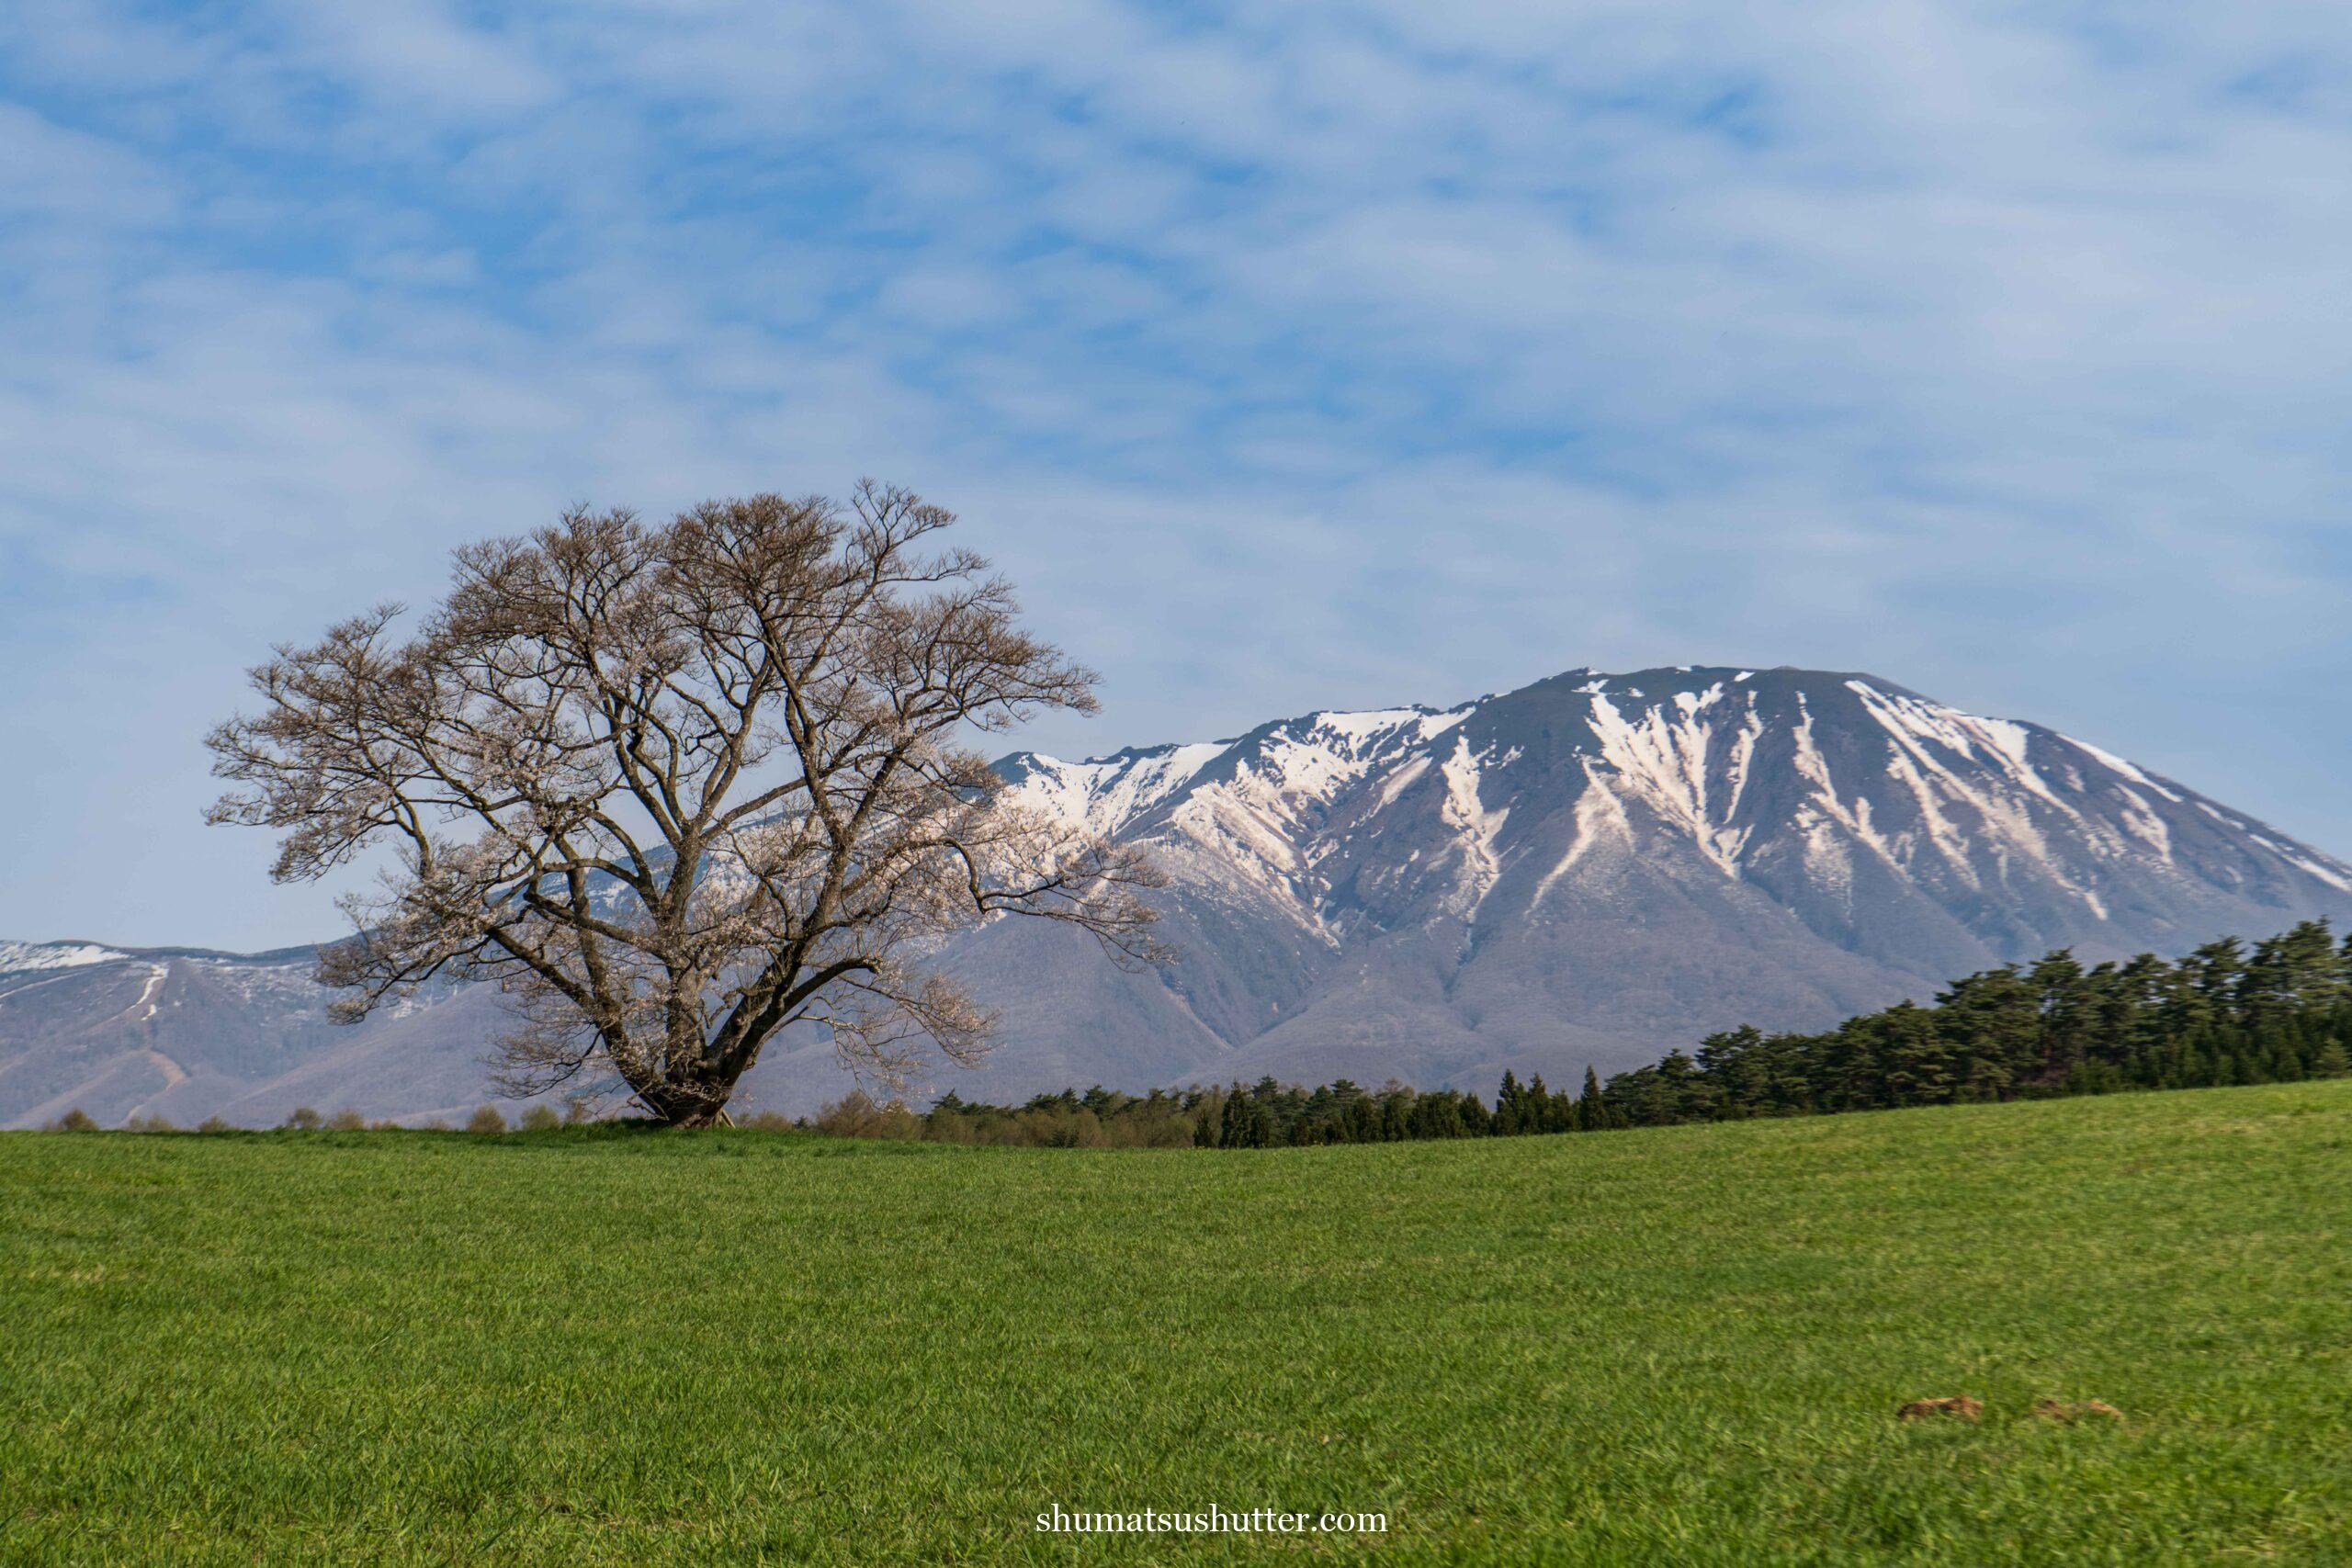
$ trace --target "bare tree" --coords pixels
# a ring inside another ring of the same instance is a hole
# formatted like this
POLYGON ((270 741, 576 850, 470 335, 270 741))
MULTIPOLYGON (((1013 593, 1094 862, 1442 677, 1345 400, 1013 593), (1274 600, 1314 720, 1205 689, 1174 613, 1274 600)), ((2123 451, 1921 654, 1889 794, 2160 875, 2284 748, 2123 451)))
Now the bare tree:
POLYGON ((462 547, 447 601, 402 642, 390 604, 335 626, 313 647, 284 646, 251 673, 262 707, 211 732, 216 774, 237 784, 209 818, 283 830, 275 880, 317 880, 379 843, 395 852, 378 893, 344 900, 357 935, 322 952, 322 980, 348 990, 336 1013, 350 1021, 437 976, 495 980, 512 998, 517 1026, 502 1043, 501 1088, 523 1094, 610 1070, 659 1118, 682 1126, 710 1123, 773 1035, 802 1019, 826 1024, 845 1065, 898 1082, 931 1048, 970 1065, 988 1045, 989 1015, 925 961, 947 935, 1001 915, 1059 919, 1090 932, 1123 964, 1159 961, 1141 891, 1161 879, 1135 852, 1019 807, 967 741, 1043 709, 1093 710, 1092 674, 1019 628, 1012 591, 977 555, 928 543, 955 519, 904 491, 866 485, 847 504, 768 495, 707 504, 656 528, 624 512, 574 511, 532 536, 462 547))

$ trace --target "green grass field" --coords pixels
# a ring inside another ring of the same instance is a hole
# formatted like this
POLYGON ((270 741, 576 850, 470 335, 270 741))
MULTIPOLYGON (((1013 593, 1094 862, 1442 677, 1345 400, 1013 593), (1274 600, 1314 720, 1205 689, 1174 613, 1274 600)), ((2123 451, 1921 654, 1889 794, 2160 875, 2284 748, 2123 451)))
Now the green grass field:
POLYGON ((1334 1560, 1589 1562, 2352 1562, 2352 1083, 2334 1082, 1560 1137, 1273 1151, 1069 1152, 841 1142, 751 1132, 0 1136, 0 1561, 558 1562, 1145 1561, 1287 1552, 1334 1560), (1385 1512, 1385 1536, 1052 1537, 1032 1529, 1041 1510, 1201 1509, 1385 1512), (1985 1402, 1983 1422, 1896 1422, 1903 1401, 1964 1393, 1985 1402), (2060 1425, 2028 1414, 2038 1398, 2109 1401, 2127 1418, 2060 1425))

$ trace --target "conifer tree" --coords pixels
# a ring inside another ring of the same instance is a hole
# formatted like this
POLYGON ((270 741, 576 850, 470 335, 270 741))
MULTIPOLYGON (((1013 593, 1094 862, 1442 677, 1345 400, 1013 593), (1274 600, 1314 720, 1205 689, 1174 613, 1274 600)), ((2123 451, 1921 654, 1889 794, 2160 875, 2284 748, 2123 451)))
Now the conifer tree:
POLYGON ((1588 1064, 1576 1110, 1577 1129, 1581 1131, 1600 1131, 1606 1126, 1606 1109, 1600 1082, 1595 1068, 1588 1064))

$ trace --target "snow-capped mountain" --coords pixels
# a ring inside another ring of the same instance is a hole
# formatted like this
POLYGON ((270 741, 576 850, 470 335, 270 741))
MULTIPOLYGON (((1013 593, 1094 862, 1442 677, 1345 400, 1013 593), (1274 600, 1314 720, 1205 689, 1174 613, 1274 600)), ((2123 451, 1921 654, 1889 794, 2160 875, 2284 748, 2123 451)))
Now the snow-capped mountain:
POLYGON ((1011 1023, 996 1071, 1038 1085, 1087 1079, 1108 1053, 1121 1082, 1239 1076, 1487 1084, 1506 1066, 1549 1075, 1626 1066, 1730 1024, 1816 1027, 1987 965, 2072 944, 2087 958, 2184 949, 2222 931, 2264 935, 2306 915, 2352 912, 2352 868, 2111 753, 2035 725, 1969 715, 1868 674, 1689 667, 1610 675, 1584 669, 1454 707, 1310 714, 1227 741, 1137 750, 1080 762, 1021 754, 1000 766, 1032 805, 1148 844, 1172 876, 1166 922, 1187 959, 1163 977, 1119 976, 1079 958, 1068 933, 992 927, 959 956, 1011 1023))
MULTIPOLYGON (((1023 805, 1148 846, 1170 875, 1164 926, 1183 959, 1162 974, 1122 973, 1077 933, 1035 922, 1001 922, 965 938, 946 958, 1002 1016, 1002 1044, 986 1069, 940 1078, 967 1098, 1007 1098, 1093 1081, 1128 1088, 1261 1076, 1490 1087, 1506 1066, 1559 1079, 1630 1066, 1734 1023, 1815 1028, 1991 964, 2071 944, 2086 958, 2183 950, 2221 932, 2266 935, 2308 915, 2352 916, 2352 867, 2098 748, 2031 724, 1967 715, 1868 674, 1690 668, 1610 674, 1583 670, 1453 707, 1310 713, 1227 740, 1136 749, 1079 762, 1020 753, 998 764, 1023 805)), ((329 1026, 303 956, 128 953, 84 944, 0 944, 0 1121, 37 1121, 79 1103, 107 1121, 141 1110, 187 1121, 223 1107, 237 1120, 273 1120, 298 1102, 383 1114, 446 1113, 478 1098, 494 999, 465 989, 348 1031, 329 1026)), ((802 1110, 845 1089, 822 1041, 776 1042, 745 1087, 753 1102, 802 1110)))
POLYGON ((300 1104, 330 1111, 350 1105, 374 1115, 462 1117, 488 1098, 482 1057, 502 1017, 488 988, 468 988, 399 1002, 356 1027, 336 1026, 326 1015, 331 994, 314 983, 315 953, 308 947, 245 956, 187 949, 118 950, 87 943, 0 942, 0 1125, 35 1125, 78 1106, 108 1125, 135 1115, 164 1116, 187 1126, 217 1113, 238 1124, 272 1125, 300 1104))

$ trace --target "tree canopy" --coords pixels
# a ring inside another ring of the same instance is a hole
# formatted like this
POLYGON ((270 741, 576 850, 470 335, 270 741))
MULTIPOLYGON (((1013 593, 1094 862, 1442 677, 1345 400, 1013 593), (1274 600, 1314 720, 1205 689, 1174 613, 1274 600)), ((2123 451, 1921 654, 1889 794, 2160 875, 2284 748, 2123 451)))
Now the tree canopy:
POLYGON ((767 494, 703 505, 653 526, 626 511, 574 510, 534 534, 460 548, 448 596, 403 639, 401 605, 385 604, 334 626, 317 643, 282 646, 251 674, 261 705, 210 733, 216 773, 234 784, 210 818, 279 830, 278 881, 318 879, 386 847, 392 863, 377 891, 346 899, 356 934, 322 953, 322 979, 344 990, 346 1020, 441 976, 497 982, 514 1005, 501 1086, 534 1093, 588 1073, 612 1073, 659 1119, 691 1126, 715 1120, 768 1039, 799 1021, 827 1026, 845 1064, 893 1082, 932 1053, 970 1064, 989 1044, 989 1016, 924 960, 947 935, 999 916, 1057 919, 1090 932, 1123 964, 1159 960, 1142 892, 1160 880, 1140 853, 1016 805, 970 742, 1046 710, 1093 711, 1093 674, 1021 627, 1013 591, 971 551, 936 547, 954 516, 903 490, 865 484, 846 502, 767 494))

